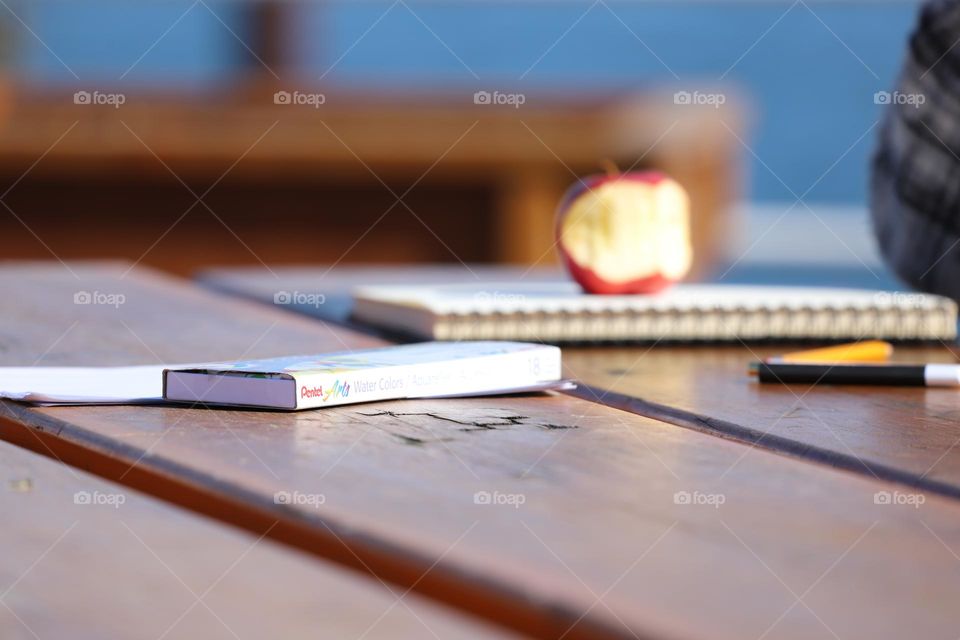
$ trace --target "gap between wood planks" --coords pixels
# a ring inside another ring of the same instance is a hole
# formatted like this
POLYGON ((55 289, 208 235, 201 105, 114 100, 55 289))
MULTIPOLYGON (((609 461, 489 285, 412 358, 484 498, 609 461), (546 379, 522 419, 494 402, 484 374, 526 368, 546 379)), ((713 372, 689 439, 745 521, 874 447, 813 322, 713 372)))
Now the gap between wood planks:
POLYGON ((698 414, 633 396, 578 383, 577 389, 560 392, 565 394, 637 415, 722 438, 767 451, 868 476, 879 480, 892 482, 960 501, 960 487, 886 465, 876 463, 856 456, 808 444, 724 420, 698 414))
POLYGON ((609 625, 562 605, 551 607, 548 612, 541 608, 528 606, 529 593, 500 584, 492 590, 488 585, 464 579, 456 569, 437 562, 432 557, 415 555, 405 547, 395 547, 385 541, 359 538, 347 527, 325 516, 320 522, 293 508, 284 509, 284 520, 271 511, 284 505, 266 504, 262 495, 225 484, 215 477, 175 463, 164 473, 131 463, 140 457, 140 450, 90 433, 90 442, 79 443, 61 437, 65 425, 51 418, 29 415, 31 425, 17 419, 28 418, 29 408, 0 400, 12 411, 0 415, 0 439, 63 463, 179 506, 193 512, 303 551, 322 560, 332 561, 378 580, 386 581, 414 591, 490 622, 536 638, 597 639, 623 640, 653 638, 637 631, 609 625))

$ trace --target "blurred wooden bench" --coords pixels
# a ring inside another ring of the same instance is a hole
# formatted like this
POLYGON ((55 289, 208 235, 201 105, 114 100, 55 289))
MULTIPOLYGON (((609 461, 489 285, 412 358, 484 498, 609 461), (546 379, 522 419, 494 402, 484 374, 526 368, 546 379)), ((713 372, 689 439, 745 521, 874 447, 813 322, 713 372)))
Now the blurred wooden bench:
POLYGON ((580 176, 601 171, 604 160, 628 168, 658 168, 676 177, 691 193, 698 265, 709 265, 726 241, 731 205, 739 193, 742 113, 733 94, 721 108, 675 104, 670 92, 581 97, 570 94, 527 93, 521 108, 474 103, 473 90, 410 94, 363 94, 329 90, 320 108, 274 103, 274 90, 323 91, 306 87, 254 83, 221 93, 188 98, 125 90, 122 106, 74 104, 73 92, 40 92, 17 86, 8 118, 0 131, 0 189, 10 210, 0 215, 0 252, 10 258, 125 258, 184 274, 211 263, 230 264, 345 260, 552 263, 553 213, 564 190, 580 176))

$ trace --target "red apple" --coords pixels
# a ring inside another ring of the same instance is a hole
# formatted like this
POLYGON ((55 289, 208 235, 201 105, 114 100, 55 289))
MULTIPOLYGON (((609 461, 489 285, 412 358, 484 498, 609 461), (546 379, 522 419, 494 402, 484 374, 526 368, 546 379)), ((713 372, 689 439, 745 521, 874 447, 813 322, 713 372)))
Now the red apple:
POLYGON ((689 270, 692 259, 692 249, 689 238, 689 199, 683 187, 663 173, 650 171, 611 175, 588 176, 569 189, 558 206, 556 228, 559 251, 570 274, 589 294, 637 294, 657 292, 682 279, 689 270))

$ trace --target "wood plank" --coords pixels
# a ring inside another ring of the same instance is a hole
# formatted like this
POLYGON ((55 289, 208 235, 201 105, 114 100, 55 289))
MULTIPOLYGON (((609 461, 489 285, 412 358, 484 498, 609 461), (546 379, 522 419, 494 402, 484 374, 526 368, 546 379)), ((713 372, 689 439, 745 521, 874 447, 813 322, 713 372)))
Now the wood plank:
POLYGON ((538 265, 543 264, 556 265, 557 255, 555 248, 555 224, 556 208, 575 178, 571 174, 561 175, 540 168, 535 170, 517 168, 514 172, 502 179, 498 191, 497 219, 495 228, 497 236, 500 240, 499 253, 495 257, 497 261, 505 263, 538 265))
POLYGON ((397 605, 402 591, 250 534, 189 513, 119 485, 113 484, 6 443, 0 443, 0 508, 7 515, 3 525, 4 552, 0 561, 0 636, 8 640, 39 638, 118 638, 154 640, 161 638, 337 638, 511 637, 507 633, 410 593, 397 605))
MULTIPOLYGON (((276 521, 270 537, 351 566, 370 568, 384 578, 539 637, 861 637, 946 636, 960 623, 955 601, 960 592, 960 504, 937 496, 905 492, 902 487, 777 455, 571 397, 530 397, 381 403, 291 414, 154 407, 6 407, 16 418, 2 421, 2 436, 172 501, 257 531, 276 521), (292 504, 276 504, 276 492, 289 492, 292 504)), ((271 330, 278 351, 300 350, 312 329, 300 319, 262 307, 185 292, 183 302, 157 301, 134 291, 139 275, 126 278, 133 303, 112 311, 138 334, 156 337, 149 349, 164 358, 188 351, 195 357, 246 350, 249 336, 228 329, 231 321, 256 313, 271 330), (173 333, 160 330, 172 307, 194 319, 193 327, 173 333)), ((57 336, 18 330, 43 312, 71 317, 77 310, 49 303, 61 287, 48 274, 39 282, 31 270, 9 268, 0 272, 3 308, 20 310, 4 323, 6 335, 26 338, 5 344, 4 361, 21 363, 48 348, 57 336)), ((85 323, 85 343, 69 343, 69 335, 49 349, 57 362, 120 362, 142 352, 108 339, 114 328, 105 316, 85 323)), ((82 271, 81 278, 98 277, 102 287, 111 287, 101 272, 82 271)), ((334 329, 312 326, 318 344, 334 329)))
MULTIPOLYGON (((716 237, 699 233, 728 228, 742 149, 732 131, 743 130, 743 102, 730 90, 722 108, 692 105, 678 110, 668 91, 570 96, 547 91, 525 91, 523 108, 474 103, 474 88, 447 87, 434 92, 358 92, 331 87, 279 86, 269 78, 192 96, 127 87, 124 107, 74 103, 73 89, 20 86, 0 135, 0 176, 18 185, 28 166, 36 188, 70 189, 75 180, 113 180, 106 192, 149 181, 168 181, 179 193, 181 180, 199 194, 231 173, 218 192, 238 182, 280 192, 292 184, 323 190, 313 205, 319 212, 355 211, 355 206, 324 202, 324 196, 347 184, 385 194, 384 186, 398 195, 422 181, 432 188, 454 187, 460 203, 477 198, 477 187, 495 188, 505 208, 451 205, 461 214, 501 226, 509 223, 518 195, 537 210, 515 219, 508 236, 518 241, 477 250, 475 260, 503 251, 509 258, 533 265, 550 246, 525 231, 552 219, 557 192, 580 176, 598 171, 598 159, 608 158, 624 167, 670 167, 673 177, 687 188, 696 218, 696 266, 711 267, 716 237), (275 103, 275 92, 296 90, 326 98, 320 107, 275 103), (507 183, 516 175, 535 175, 521 193, 514 193, 507 183)), ((245 215, 277 229, 309 227, 270 203, 244 207, 243 191, 234 191, 234 202, 244 215, 230 224, 243 231, 245 215), (261 213, 272 209, 269 222, 261 213)), ((115 238, 110 222, 127 212, 108 198, 82 212, 90 227, 115 238), (97 216, 98 207, 113 215, 97 216)), ((45 247, 26 234, 5 247, 0 236, 3 255, 46 256, 45 247)), ((77 258, 94 255, 65 240, 56 227, 38 235, 52 239, 55 254, 77 258)), ((223 261, 250 261, 250 256, 228 235, 216 247, 223 261)), ((367 198, 353 199, 370 224, 389 204, 371 207, 367 198)), ((265 260, 274 263, 291 259, 255 236, 265 260)), ((106 253, 134 259, 148 247, 133 250, 120 240, 106 253)), ((174 270, 178 266, 162 246, 148 257, 174 270)), ((198 224, 198 216, 211 223, 206 202, 187 218, 187 224, 198 224)), ((399 253, 388 239, 374 242, 384 252, 399 253)), ((456 235, 439 232, 443 244, 458 244, 456 235)), ((335 235, 342 222, 328 222, 322 228, 335 235)), ((434 245, 434 236, 422 229, 421 240, 434 245)), ((439 255, 429 249, 419 251, 419 258, 439 255)), ((302 252, 305 247, 295 239, 286 243, 302 252)), ((391 217, 404 216, 405 206, 398 206, 391 217)), ((29 212, 29 200, 12 208, 29 212)), ((166 228, 148 234, 148 244, 166 228)), ((71 199, 53 203, 70 209, 71 199)), ((43 226, 44 217, 36 213, 34 223, 43 226)), ((136 241, 142 238, 135 228, 129 232, 136 241)), ((11 227, 8 234, 18 235, 22 229, 11 227)), ((404 205, 415 205, 416 193, 404 205)), ((418 229, 422 220, 408 221, 418 229)), ((338 256, 321 250, 319 256, 338 256)))
POLYGON ((0 342, 7 365, 54 365, 95 359, 99 364, 178 362, 197 362, 197 337, 207 335, 202 352, 205 358, 260 357, 271 354, 314 352, 380 346, 383 341, 353 331, 321 325, 294 315, 281 314, 220 295, 214 295, 147 269, 131 270, 126 262, 80 263, 86 266, 73 266, 47 262, 0 263, 0 281, 8 295, 2 302, 4 322, 0 330, 0 342), (89 295, 92 304, 75 304, 75 296, 89 295), (104 303, 96 304, 95 296, 104 303), (29 297, 18 298, 21 292, 29 297), (282 331, 275 330, 282 323, 282 331))
MULTIPOLYGON (((745 375, 749 361, 801 347, 794 345, 679 346, 659 345, 564 349, 566 373, 585 384, 574 394, 648 417, 746 442, 758 447, 808 459, 957 498, 960 493, 960 429, 954 391, 948 389, 882 388, 818 385, 815 390, 808 385, 758 385, 745 375)), ((213 269, 200 274, 200 282, 207 287, 269 303, 279 284, 292 290, 310 290, 311 286, 330 292, 328 306, 292 305, 297 311, 364 330, 349 323, 350 288, 368 282, 487 282, 552 280, 563 276, 559 272, 544 269, 526 274, 523 269, 443 267, 388 269, 376 266, 363 268, 290 267, 278 269, 271 275, 261 268, 213 269)), ((905 362, 956 362, 951 345, 896 347, 895 360, 905 362)))
POLYGON ((609 158, 628 167, 640 158, 653 167, 663 152, 685 155, 696 169, 714 155, 728 160, 722 171, 733 172, 740 149, 729 131, 743 129, 743 103, 731 93, 722 108, 700 107, 677 110, 668 91, 600 96, 566 96, 548 92, 527 92, 523 110, 473 103, 473 90, 443 90, 406 95, 321 89, 326 101, 321 108, 274 103, 275 85, 255 83, 230 92, 212 93, 192 99, 149 91, 126 92, 128 99, 120 110, 111 106, 74 104, 72 90, 17 86, 18 98, 0 135, 4 152, 0 158, 0 170, 45 157, 38 170, 45 175, 64 168, 94 175, 105 168, 125 173, 164 173, 150 149, 185 177, 216 176, 243 155, 245 160, 233 170, 244 177, 291 175, 316 177, 318 168, 335 178, 356 174, 357 157, 383 175, 418 174, 444 156, 438 175, 462 175, 463 169, 480 174, 534 166, 596 170, 598 158, 609 158), (63 137, 53 149, 49 143, 63 137))
POLYGON ((398 284, 491 283, 511 281, 521 277, 526 282, 553 282, 563 276, 557 267, 542 267, 520 268, 513 266, 478 264, 412 266, 378 264, 341 266, 334 265, 286 266, 272 268, 273 274, 261 267, 211 268, 198 273, 195 280, 208 289, 280 307, 351 328, 367 334, 382 335, 376 328, 352 324, 349 317, 353 306, 351 291, 357 286, 379 284, 398 284))
MULTIPOLYGON (((581 349, 564 352, 568 373, 587 383, 576 394, 643 415, 756 445, 960 499, 960 411, 955 390, 943 388, 879 387, 817 384, 760 384, 746 374, 748 362, 798 348, 787 346, 734 346, 726 347, 636 347, 613 350, 581 349)), ((897 346, 894 360, 902 362, 957 362, 956 356, 947 345, 920 347, 897 346)))

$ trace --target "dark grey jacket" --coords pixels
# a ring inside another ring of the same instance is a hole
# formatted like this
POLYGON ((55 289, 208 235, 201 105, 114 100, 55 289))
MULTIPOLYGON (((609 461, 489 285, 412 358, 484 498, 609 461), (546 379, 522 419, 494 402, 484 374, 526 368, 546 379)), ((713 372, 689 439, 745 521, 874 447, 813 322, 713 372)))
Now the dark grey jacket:
POLYGON ((875 231, 882 251, 893 269, 909 284, 919 289, 942 294, 960 300, 960 2, 952 0, 928 3, 921 12, 919 24, 910 40, 907 59, 896 92, 877 94, 879 102, 887 102, 885 118, 881 129, 879 146, 873 161, 871 184, 871 208, 875 231))

